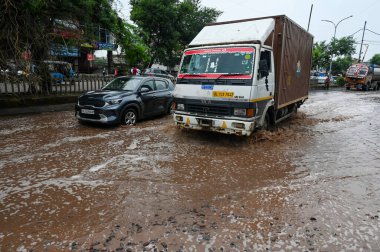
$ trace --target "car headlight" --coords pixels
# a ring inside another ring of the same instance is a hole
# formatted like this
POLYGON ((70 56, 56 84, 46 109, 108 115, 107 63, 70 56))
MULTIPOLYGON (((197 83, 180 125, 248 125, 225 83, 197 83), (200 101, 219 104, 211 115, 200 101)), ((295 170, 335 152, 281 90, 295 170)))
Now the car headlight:
POLYGON ((246 109, 234 108, 234 115, 239 116, 245 116, 246 114, 246 109))
POLYGON ((114 100, 110 100, 105 102, 105 106, 119 104, 122 102, 122 99, 112 99, 114 100))
POLYGON ((177 110, 185 110, 185 108, 184 104, 177 104, 177 110))

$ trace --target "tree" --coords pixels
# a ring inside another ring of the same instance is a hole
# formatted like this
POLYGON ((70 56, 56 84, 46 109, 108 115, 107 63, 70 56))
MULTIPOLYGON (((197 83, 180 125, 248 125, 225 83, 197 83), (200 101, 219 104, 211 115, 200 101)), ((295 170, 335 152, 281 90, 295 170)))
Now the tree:
POLYGON ((31 55, 30 59, 37 67, 43 88, 43 90, 49 91, 50 80, 50 76, 43 61, 49 57, 51 45, 54 43, 68 45, 79 45, 85 43, 90 43, 97 40, 97 33, 101 27, 111 32, 126 53, 128 60, 135 62, 138 57, 145 59, 147 58, 147 48, 139 38, 134 28, 119 17, 117 12, 112 8, 113 0, 67 0, 55 1, 33 0, 7 0, 2 5, 0 21, 0 66, 8 64, 9 59, 14 59, 15 62, 20 61, 23 55, 31 55), (60 31, 61 28, 67 29, 71 29, 72 37, 65 38, 60 31))
POLYGON ((200 0, 186 0, 182 1, 176 0, 131 0, 130 3, 132 7, 131 14, 131 20, 135 22, 142 31, 140 35, 144 38, 144 42, 149 45, 151 56, 150 64, 157 62, 170 66, 172 66, 178 63, 178 54, 194 37, 202 28, 206 23, 213 22, 222 13, 214 9, 200 6, 200 0))
POLYGON ((318 42, 314 43, 313 47, 312 56, 312 67, 314 68, 319 67, 323 67, 327 65, 329 65, 328 64, 330 57, 328 46, 325 41, 321 41, 323 42, 318 42))
MULTIPOLYGON (((313 67, 319 66, 328 69, 331 59, 332 55, 338 58, 338 62, 335 64, 339 65, 343 62, 345 63, 340 67, 343 67, 348 62, 351 57, 355 52, 355 40, 351 37, 341 37, 343 38, 333 40, 327 45, 325 41, 317 42, 313 45, 312 63, 313 67)), ((340 72, 342 70, 339 68, 340 72)), ((334 72, 334 65, 333 70, 334 72)))
POLYGON ((336 56, 350 56, 354 54, 355 52, 355 40, 350 36, 346 37, 343 37, 339 39, 332 40, 330 43, 330 53, 334 54, 336 56))
POLYGON ((332 71, 334 75, 341 74, 343 74, 349 67, 352 63, 353 61, 351 56, 346 56, 344 57, 339 57, 335 60, 333 61, 332 66, 332 71))
POLYGON ((380 54, 376 54, 370 59, 370 63, 373 64, 380 65, 380 54))

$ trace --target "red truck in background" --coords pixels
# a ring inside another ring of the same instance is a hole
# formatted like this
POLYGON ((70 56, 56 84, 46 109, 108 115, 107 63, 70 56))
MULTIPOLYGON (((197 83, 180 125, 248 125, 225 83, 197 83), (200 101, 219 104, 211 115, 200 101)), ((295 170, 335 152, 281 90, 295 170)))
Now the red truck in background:
POLYGON ((347 90, 353 89, 367 91, 371 89, 374 90, 379 90, 380 86, 380 66, 370 66, 366 64, 362 63, 358 63, 350 66, 346 72, 345 79, 345 86, 347 90))

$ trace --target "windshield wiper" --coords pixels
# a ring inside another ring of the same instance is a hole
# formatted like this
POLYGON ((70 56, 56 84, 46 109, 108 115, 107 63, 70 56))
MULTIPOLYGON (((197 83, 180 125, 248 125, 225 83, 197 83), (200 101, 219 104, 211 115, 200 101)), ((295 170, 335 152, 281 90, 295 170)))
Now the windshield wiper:
POLYGON ((178 80, 180 81, 186 77, 187 76, 203 77, 207 77, 205 75, 197 74, 193 74, 189 73, 187 74, 183 74, 183 76, 178 80))
POLYGON ((249 75, 251 74, 241 73, 224 73, 226 74, 221 74, 214 80, 217 80, 223 76, 238 76, 245 75, 249 75))

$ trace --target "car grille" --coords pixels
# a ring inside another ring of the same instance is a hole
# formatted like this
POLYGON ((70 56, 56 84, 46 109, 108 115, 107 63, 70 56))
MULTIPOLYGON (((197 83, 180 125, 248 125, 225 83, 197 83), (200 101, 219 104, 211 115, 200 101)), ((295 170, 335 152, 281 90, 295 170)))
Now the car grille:
POLYGON ((206 115, 225 116, 230 116, 231 114, 231 108, 218 106, 214 106, 196 105, 188 104, 186 107, 188 112, 195 113, 202 115, 206 115))
POLYGON ((104 101, 94 100, 79 100, 79 105, 82 106, 87 106, 102 107, 106 104, 105 103, 104 101))
POLYGON ((79 113, 80 117, 83 118, 90 119, 99 120, 100 118, 100 116, 95 114, 96 115, 94 115, 79 113))

